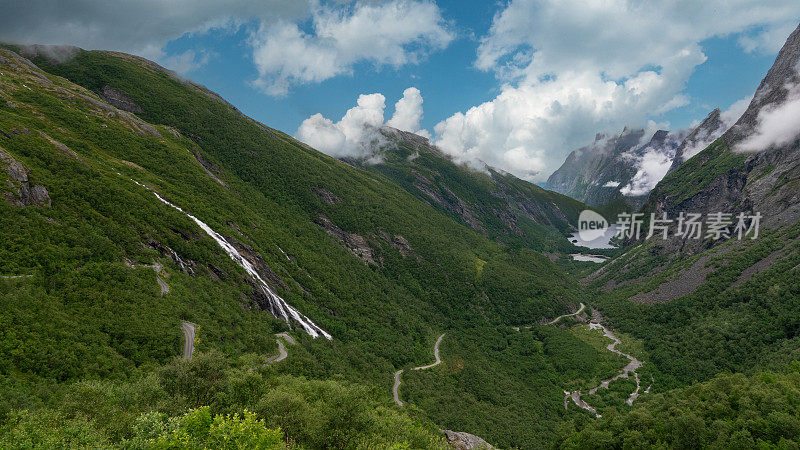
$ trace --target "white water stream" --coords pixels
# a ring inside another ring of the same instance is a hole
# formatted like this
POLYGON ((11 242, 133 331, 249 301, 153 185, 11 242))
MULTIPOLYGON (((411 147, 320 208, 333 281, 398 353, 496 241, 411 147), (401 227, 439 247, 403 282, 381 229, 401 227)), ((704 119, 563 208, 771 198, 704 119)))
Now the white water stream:
POLYGON ((136 184, 149 190, 163 203, 183 213, 191 219, 216 242, 229 256, 233 260, 242 267, 256 284, 269 301, 269 307, 271 314, 286 321, 289 325, 293 319, 305 332, 314 338, 321 335, 332 341, 332 336, 313 323, 310 319, 291 306, 276 293, 262 278, 251 263, 247 260, 221 235, 217 233, 206 224, 194 216, 184 211, 179 207, 166 200, 150 187, 136 181, 132 180, 136 184))

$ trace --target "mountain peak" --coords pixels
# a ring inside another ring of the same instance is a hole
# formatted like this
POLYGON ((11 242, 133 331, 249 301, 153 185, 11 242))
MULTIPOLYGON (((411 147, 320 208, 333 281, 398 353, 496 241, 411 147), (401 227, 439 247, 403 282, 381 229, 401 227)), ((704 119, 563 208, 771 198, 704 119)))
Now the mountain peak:
POLYGON ((676 150, 675 156, 669 169, 668 174, 674 171, 684 162, 701 151, 719 137, 726 131, 726 126, 722 118, 722 114, 719 108, 716 108, 706 116, 706 118, 695 128, 690 132, 676 150))
POLYGON ((777 56, 775 61, 758 87, 752 101, 745 112, 724 136, 726 142, 730 145, 737 143, 753 133, 758 123, 758 115, 767 105, 783 103, 789 94, 791 85, 800 84, 800 24, 794 31, 789 37, 777 56))

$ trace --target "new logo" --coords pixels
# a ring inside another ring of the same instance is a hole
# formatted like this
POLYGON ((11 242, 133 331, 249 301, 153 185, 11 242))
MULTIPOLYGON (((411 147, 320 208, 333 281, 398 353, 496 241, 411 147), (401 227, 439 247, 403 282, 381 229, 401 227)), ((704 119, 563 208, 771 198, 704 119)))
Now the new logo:
POLYGON ((578 225, 578 235, 580 239, 587 242, 592 241, 603 236, 609 227, 609 223, 603 216, 592 210, 584 210, 579 214, 578 225))

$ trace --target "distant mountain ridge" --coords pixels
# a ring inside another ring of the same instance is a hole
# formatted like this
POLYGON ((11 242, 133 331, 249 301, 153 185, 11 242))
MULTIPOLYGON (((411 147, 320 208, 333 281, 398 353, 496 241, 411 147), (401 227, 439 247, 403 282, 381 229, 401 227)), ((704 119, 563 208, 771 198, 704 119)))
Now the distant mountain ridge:
POLYGON ((597 134, 594 142, 570 153, 561 167, 547 179, 546 187, 584 202, 593 207, 597 207, 614 202, 623 202, 633 209, 637 209, 643 204, 650 186, 656 183, 651 179, 654 175, 642 169, 644 161, 656 160, 658 166, 663 166, 671 162, 678 147, 685 135, 683 131, 671 132, 664 130, 659 130, 647 137, 643 129, 630 130, 626 128, 618 135, 597 134))
POLYGON ((412 133, 385 126, 377 130, 380 137, 369 156, 341 158, 346 162, 372 172, 379 173, 391 179, 411 194, 482 234, 503 243, 524 245, 539 250, 568 250, 569 244, 561 233, 575 229, 578 215, 586 206, 581 202, 520 179, 506 172, 485 165, 482 170, 458 163, 423 137, 412 133))

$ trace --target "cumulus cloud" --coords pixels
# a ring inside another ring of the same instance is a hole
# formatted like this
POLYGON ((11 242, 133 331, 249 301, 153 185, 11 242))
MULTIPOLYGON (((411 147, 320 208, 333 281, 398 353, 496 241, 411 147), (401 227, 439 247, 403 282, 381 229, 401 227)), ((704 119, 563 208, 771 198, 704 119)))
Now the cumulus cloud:
POLYGON ((620 181, 607 181, 603 186, 603 187, 607 187, 614 188, 618 187, 621 183, 620 181))
POLYGON ((298 139, 316 149, 334 157, 351 156, 366 156, 371 153, 370 148, 371 141, 378 137, 377 129, 383 124, 383 114, 385 106, 385 97, 379 93, 358 96, 357 106, 350 108, 338 122, 334 122, 324 117, 320 114, 316 114, 303 121, 296 133, 298 139))
POLYGON ((420 130, 420 122, 423 116, 423 107, 422 109, 423 100, 419 89, 413 87, 409 87, 403 92, 403 96, 395 105, 395 111, 391 119, 385 123, 387 125, 405 131, 419 134, 425 137, 430 137, 430 133, 425 130, 420 130))
POLYGON ((477 68, 494 72, 503 84, 496 98, 454 115, 436 125, 436 143, 447 152, 464 160, 480 159, 532 181, 543 181, 564 159, 569 150, 591 139, 597 131, 619 129, 626 125, 641 126, 646 119, 686 104, 689 100, 682 91, 695 67, 707 60, 699 44, 707 38, 746 31, 760 24, 763 30, 786 24, 788 18, 800 18, 800 4, 794 0, 773 1, 767 5, 755 0, 712 0, 701 2, 642 2, 631 0, 594 1, 564 0, 512 0, 493 20, 490 31, 481 41, 475 62, 477 68))
POLYGON ((23 44, 59 44, 74 45, 88 49, 104 49, 134 53, 155 60, 176 71, 188 71, 208 61, 202 52, 188 52, 171 56, 164 53, 163 48, 167 42, 187 34, 198 34, 214 30, 231 29, 254 18, 267 21, 284 20, 299 20, 307 15, 310 9, 310 0, 298 0, 289 2, 278 0, 231 0, 223 2, 212 0, 153 0, 131 1, 83 0, 27 0, 24 4, 11 0, 0 0, 0 10, 10 12, 0 15, 0 40, 23 44))
POLYGON ((747 152, 754 152, 766 150, 771 147, 788 144, 800 136, 800 85, 787 86, 788 94, 786 100, 779 104, 775 104, 764 107, 759 113, 757 120, 757 125, 754 133, 736 146, 736 150, 747 152))
POLYGON ((297 23, 285 21, 277 23, 264 21, 250 39, 254 50, 254 60, 260 76, 254 84, 273 96, 287 94, 292 85, 318 82, 343 74, 351 74, 356 63, 365 61, 380 67, 385 65, 395 67, 416 63, 432 51, 445 48, 454 38, 435 3, 428 1, 394 0, 383 3, 361 1, 354 4, 336 7, 327 5, 315 8, 310 19, 310 32, 303 31, 297 23))
MULTIPOLYGON (((359 95, 356 106, 349 109, 337 123, 319 114, 315 114, 303 121, 296 133, 296 138, 316 149, 334 157, 352 156, 357 157, 374 157, 376 148, 383 144, 384 138, 378 131, 384 124, 385 97, 379 93, 359 95)), ((423 114, 421 93, 416 87, 410 87, 404 91, 402 96, 395 105, 395 111, 392 117, 385 125, 427 137, 429 133, 418 128, 423 114)))
MULTIPOLYGON (((563 162, 570 150, 592 139, 599 130, 620 129, 627 125, 642 123, 643 117, 674 98, 688 72, 677 79, 648 70, 623 81, 605 80, 601 72, 563 72, 557 79, 515 86, 506 85, 495 99, 469 109, 466 113, 457 113, 435 126, 437 145, 461 161, 480 159, 490 165, 503 168, 520 177, 533 181, 542 181, 563 162)), ((688 54, 681 57, 702 59, 700 55, 688 54)))

